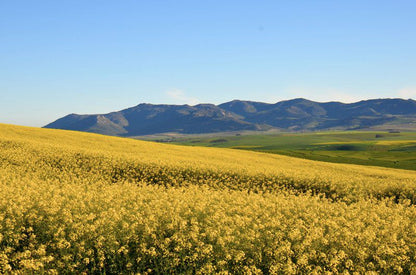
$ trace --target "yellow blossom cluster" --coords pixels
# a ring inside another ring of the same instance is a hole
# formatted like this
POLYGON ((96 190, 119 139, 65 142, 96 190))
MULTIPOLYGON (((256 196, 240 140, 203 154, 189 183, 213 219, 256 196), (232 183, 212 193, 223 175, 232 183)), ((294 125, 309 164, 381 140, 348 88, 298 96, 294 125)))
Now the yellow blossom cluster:
POLYGON ((226 149, 183 147, 75 132, 0 125, 0 273, 99 273, 114 274, 127 273, 154 274, 175 273, 202 274, 223 273, 251 274, 342 273, 416 273, 416 172, 383 168, 317 162, 275 155, 226 149))

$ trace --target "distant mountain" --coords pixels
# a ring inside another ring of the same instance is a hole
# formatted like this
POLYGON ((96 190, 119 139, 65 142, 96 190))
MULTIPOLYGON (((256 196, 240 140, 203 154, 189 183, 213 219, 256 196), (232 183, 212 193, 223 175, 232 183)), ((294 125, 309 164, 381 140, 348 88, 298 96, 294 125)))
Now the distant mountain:
POLYGON ((220 108, 212 104, 201 104, 193 106, 183 105, 164 105, 138 104, 140 105, 120 111, 107 114, 89 115, 81 115, 71 114, 45 126, 45 128, 52 128, 83 131, 99 133, 108 135, 127 136, 133 136, 168 132, 189 133, 200 133, 230 131, 251 130, 263 130, 271 127, 269 126, 260 126, 256 124, 245 121, 238 115, 220 108))
POLYGON ((259 130, 278 129, 288 131, 308 131, 337 129, 342 130, 365 129, 375 127, 384 127, 391 128, 398 127, 412 128, 416 129, 416 101, 411 99, 376 99, 347 104, 339 102, 331 102, 321 103, 299 98, 291 100, 283 101, 274 104, 258 102, 236 100, 218 105, 208 104, 201 104, 193 106, 185 105, 164 105, 142 104, 123 110, 106 114, 84 115, 71 114, 57 120, 45 126, 45 128, 51 128, 84 131, 117 136, 135 136, 171 132, 188 134, 195 133, 211 133, 228 131, 259 130))

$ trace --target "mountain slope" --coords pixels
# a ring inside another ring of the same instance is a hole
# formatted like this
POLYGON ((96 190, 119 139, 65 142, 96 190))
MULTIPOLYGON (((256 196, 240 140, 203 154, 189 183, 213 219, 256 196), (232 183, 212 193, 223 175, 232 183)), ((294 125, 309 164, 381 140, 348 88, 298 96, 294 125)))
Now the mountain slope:
POLYGON ((169 132, 173 132, 189 134, 194 133, 211 133, 227 131, 264 130, 273 128, 292 131, 309 131, 329 129, 363 129, 371 127, 379 127, 385 125, 390 128, 399 125, 415 129, 416 121, 416 101, 400 99, 376 99, 347 104, 339 102, 332 102, 320 103, 301 98, 284 101, 273 104, 259 102, 235 100, 218 105, 208 104, 201 104, 193 106, 185 105, 162 105, 140 104, 134 107, 106 114, 88 115, 71 114, 46 125, 45 128, 52 128, 83 131, 118 136, 134 136, 169 132))
POLYGON ((45 126, 45 128, 52 128, 92 132, 110 135, 129 136, 151 134, 165 132, 196 133, 247 130, 262 130, 261 126, 242 120, 240 116, 222 109, 212 104, 200 104, 195 106, 181 105, 164 105, 138 104, 140 105, 120 111, 102 115, 79 115, 71 114, 45 126))

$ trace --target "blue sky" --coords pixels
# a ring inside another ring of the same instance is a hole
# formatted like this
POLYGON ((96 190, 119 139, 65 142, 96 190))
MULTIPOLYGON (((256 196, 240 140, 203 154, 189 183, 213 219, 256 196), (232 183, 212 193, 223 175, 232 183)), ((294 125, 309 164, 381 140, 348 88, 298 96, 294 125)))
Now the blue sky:
POLYGON ((0 0, 0 123, 41 126, 69 113, 105 113, 136 105, 141 102, 179 104, 220 103, 235 99, 271 102, 299 97, 320 101, 335 100, 349 102, 370 98, 400 97, 416 98, 416 1, 194 1, 84 0, 40 1, 0 0))

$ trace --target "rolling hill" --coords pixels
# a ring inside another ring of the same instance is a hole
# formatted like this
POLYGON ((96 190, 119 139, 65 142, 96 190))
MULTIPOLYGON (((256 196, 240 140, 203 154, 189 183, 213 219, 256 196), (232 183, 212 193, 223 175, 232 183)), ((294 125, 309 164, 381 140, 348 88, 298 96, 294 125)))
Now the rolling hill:
POLYGON ((83 131, 118 136, 135 136, 171 132, 188 134, 199 133, 212 133, 230 131, 243 131, 248 130, 255 131, 273 129, 288 131, 310 131, 334 129, 339 130, 345 130, 368 129, 373 127, 390 128, 403 128, 416 129, 416 101, 409 99, 376 99, 347 104, 338 102, 320 103, 300 98, 271 104, 258 102, 236 100, 218 105, 208 104, 201 104, 193 106, 185 105, 162 105, 142 104, 123 110, 106 114, 86 115, 71 114, 57 120, 45 126, 45 128, 50 128, 83 131))
POLYGON ((228 149, 180 146, 78 132, 13 126, 0 124, 0 274, 7 274, 216 274, 323 274, 354 273, 411 274, 416 268, 416 206, 416 172, 398 169, 327 163, 263 153, 228 149))

